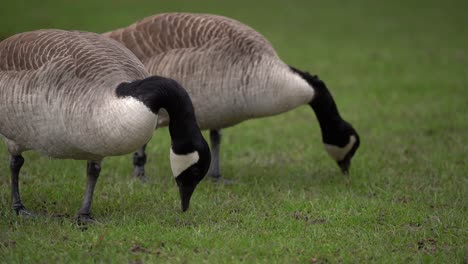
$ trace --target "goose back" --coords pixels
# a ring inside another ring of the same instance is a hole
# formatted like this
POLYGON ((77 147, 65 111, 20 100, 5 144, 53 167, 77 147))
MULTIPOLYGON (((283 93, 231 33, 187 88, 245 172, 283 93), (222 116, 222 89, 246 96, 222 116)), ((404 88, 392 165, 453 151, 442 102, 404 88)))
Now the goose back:
MULTIPOLYGON (((292 73, 288 66, 281 61, 271 44, 259 33, 251 28, 235 20, 220 16, 203 14, 169 13, 146 18, 128 27, 102 34, 124 44, 142 61, 150 73, 173 78, 183 85, 188 91, 194 104, 198 122, 202 129, 222 128, 233 125, 247 119, 272 115, 284 112, 311 101, 314 94, 313 88, 297 75, 292 73)), ((162 125, 167 124, 167 115, 160 119, 162 125)))
POLYGON ((143 104, 133 99, 118 99, 115 94, 115 89, 119 83, 145 78, 149 75, 139 60, 127 49, 118 43, 94 33, 57 30, 40 30, 16 35, 0 42, 0 133, 6 140, 8 148, 13 154, 32 149, 57 158, 92 159, 98 160, 107 155, 119 155, 130 152, 146 142, 151 136, 151 131, 155 126, 156 118, 143 104), (128 137, 129 133, 135 133, 134 138, 128 137))

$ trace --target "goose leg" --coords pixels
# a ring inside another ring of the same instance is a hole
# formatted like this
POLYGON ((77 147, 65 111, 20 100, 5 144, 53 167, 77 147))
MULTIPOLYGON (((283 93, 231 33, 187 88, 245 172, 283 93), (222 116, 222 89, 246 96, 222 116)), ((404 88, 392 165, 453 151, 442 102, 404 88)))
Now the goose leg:
POLYGON ((12 204, 12 208, 16 213, 17 215, 32 216, 34 215, 26 209, 22 203, 21 200, 19 192, 19 173, 21 168, 24 163, 24 158, 20 155, 10 155, 10 162, 9 162, 11 174, 11 186, 12 190, 11 192, 12 204))
POLYGON ((219 163, 220 159, 220 148, 221 140, 222 136, 221 129, 218 129, 214 130, 210 130, 211 152, 211 158, 212 156, 211 165, 208 173, 208 177, 213 180, 219 182, 226 184, 229 184, 233 182, 224 178, 223 178, 220 171, 220 167, 219 163))
POLYGON ((221 135, 221 130, 210 130, 211 156, 212 157, 211 164, 208 174, 208 176, 212 178, 213 179, 219 179, 222 177, 220 172, 219 163, 219 156, 220 146, 222 134, 221 135))
POLYGON ((145 145, 135 152, 133 156, 133 164, 134 166, 133 177, 140 180, 144 182, 148 182, 148 178, 145 175, 145 171, 144 167, 146 163, 147 159, 146 152, 145 154, 146 145, 145 143, 145 145))
POLYGON ((91 216, 91 209, 94 189, 101 170, 100 162, 92 161, 88 161, 87 166, 87 183, 85 192, 81 208, 78 212, 77 217, 77 222, 80 224, 86 224, 96 222, 91 216))

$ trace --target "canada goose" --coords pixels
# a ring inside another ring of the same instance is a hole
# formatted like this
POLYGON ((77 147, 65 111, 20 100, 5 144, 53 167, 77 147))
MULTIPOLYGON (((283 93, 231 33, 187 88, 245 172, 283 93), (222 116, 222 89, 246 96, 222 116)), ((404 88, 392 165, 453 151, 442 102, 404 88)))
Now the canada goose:
MULTIPOLYGON (((217 15, 181 13, 166 13, 145 18, 127 27, 102 34, 122 43, 134 53, 143 63, 150 73, 173 78, 185 87, 192 98, 200 128, 210 130, 212 157, 213 161, 208 176, 221 179, 219 164, 219 153, 221 138, 221 129, 234 125, 248 119, 273 115, 285 112, 308 103, 315 113, 320 125, 324 145, 329 154, 339 165, 343 173, 347 173, 350 166, 350 162, 360 143, 358 134, 352 126, 341 118, 332 96, 325 84, 318 77, 289 66, 280 59, 272 46, 262 35, 251 28, 235 20, 217 15)), ((144 166, 146 158, 144 147, 134 154, 134 176, 144 177, 144 166)), ((167 125, 168 117, 162 114, 158 125, 167 125)))
POLYGON ((93 221, 90 216, 93 192, 101 168, 100 164, 104 157, 130 153, 145 144, 151 137, 157 122, 157 114, 161 107, 166 109, 171 119, 169 129, 172 142, 170 156, 171 167, 180 191, 182 210, 188 209, 191 196, 196 186, 202 179, 208 170, 210 162, 210 152, 207 143, 202 136, 195 118, 193 106, 187 93, 175 80, 155 76, 150 77, 139 60, 129 51, 117 42, 94 33, 57 30, 40 30, 14 35, 0 43, 0 134, 5 140, 10 156, 10 166, 12 181, 12 208, 19 214, 30 214, 21 202, 18 183, 19 172, 24 162, 22 151, 33 150, 54 158, 87 160, 87 184, 81 209, 78 212, 78 221, 83 222, 93 221))

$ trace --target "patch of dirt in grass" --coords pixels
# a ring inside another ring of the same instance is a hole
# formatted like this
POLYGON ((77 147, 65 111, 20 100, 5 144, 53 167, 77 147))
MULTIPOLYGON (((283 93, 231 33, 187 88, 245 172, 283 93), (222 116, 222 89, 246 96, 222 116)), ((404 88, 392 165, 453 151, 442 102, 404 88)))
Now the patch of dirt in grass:
POLYGON ((418 241, 417 246, 418 244, 418 249, 419 251, 423 251, 427 253, 433 253, 437 251, 437 240, 433 238, 429 238, 427 239, 422 239, 418 241))
POLYGON ((397 198, 397 202, 404 204, 406 204, 410 202, 410 198, 407 196, 402 196, 397 198))
POLYGON ((151 253, 151 251, 146 248, 142 246, 137 243, 133 245, 130 250, 133 253, 151 253))
POLYGON ((211 252, 208 249, 204 248, 195 247, 193 250, 194 253, 198 254, 200 253, 204 254, 208 254, 211 252))
POLYGON ((14 248, 16 245, 16 241, 14 240, 7 240, 9 241, 1 242, 0 243, 0 248, 14 248))
POLYGON ((140 253, 143 254, 154 254, 158 256, 162 254, 163 254, 163 249, 165 245, 163 241, 158 249, 152 250, 138 243, 134 243, 132 247, 130 248, 130 252, 138 254, 140 253))
POLYGON ((418 223, 416 223, 410 222, 410 223, 406 225, 406 228, 410 230, 411 231, 418 231, 422 229, 422 225, 418 223))
POLYGON ((138 258, 134 260, 131 260, 127 263, 132 264, 143 264, 143 261, 140 259, 138 258))
POLYGON ((328 259, 326 258, 316 257, 312 257, 309 261, 309 263, 318 264, 329 263, 328 259))
POLYGON ((241 212, 242 211, 238 208, 234 208, 230 210, 229 209, 229 213, 233 214, 237 214, 241 212))
POLYGON ((324 224, 328 221, 327 220, 323 218, 319 218, 313 217, 305 213, 296 211, 296 212, 293 213, 293 218, 296 220, 301 220, 308 224, 324 224))
POLYGON ((433 216, 429 216, 426 221, 427 222, 434 225, 441 224, 442 222, 440 218, 436 215, 431 215, 433 216))

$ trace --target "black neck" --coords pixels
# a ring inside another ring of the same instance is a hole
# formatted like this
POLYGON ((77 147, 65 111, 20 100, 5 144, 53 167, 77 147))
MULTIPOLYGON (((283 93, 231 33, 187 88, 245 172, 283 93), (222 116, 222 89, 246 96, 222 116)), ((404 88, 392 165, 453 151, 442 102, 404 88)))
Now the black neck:
POLYGON ((312 108, 318 120, 321 129, 322 135, 322 139, 324 143, 332 143, 336 144, 336 142, 339 137, 339 133, 341 133, 341 129, 340 129, 345 121, 341 117, 338 110, 335 102, 332 95, 328 89, 323 81, 319 79, 316 75, 313 76, 306 72, 303 72, 295 68, 290 66, 291 70, 299 75, 311 85, 315 92, 314 96, 309 104, 312 108))
POLYGON ((171 79, 154 76, 145 79, 128 83, 123 83, 118 86, 115 93, 120 97, 131 96, 144 103, 153 113, 157 114, 162 107, 168 112, 170 120, 169 125, 169 130, 172 142, 172 149, 179 154, 191 153, 195 148, 194 144, 198 141, 201 134, 196 121, 193 105, 191 100, 185 89, 180 86, 177 82, 171 79))

